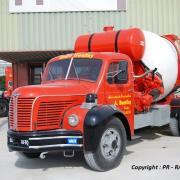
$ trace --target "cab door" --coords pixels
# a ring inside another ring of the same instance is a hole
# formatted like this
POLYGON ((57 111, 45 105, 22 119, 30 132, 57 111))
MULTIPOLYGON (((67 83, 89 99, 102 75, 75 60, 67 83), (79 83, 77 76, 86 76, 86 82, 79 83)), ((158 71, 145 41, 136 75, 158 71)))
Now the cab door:
POLYGON ((128 119, 131 129, 134 129, 134 108, 133 95, 134 85, 133 76, 132 65, 129 61, 125 60, 113 60, 109 65, 109 66, 108 70, 106 74, 105 93, 105 99, 107 104, 116 106, 116 108, 117 108, 125 114, 128 119))

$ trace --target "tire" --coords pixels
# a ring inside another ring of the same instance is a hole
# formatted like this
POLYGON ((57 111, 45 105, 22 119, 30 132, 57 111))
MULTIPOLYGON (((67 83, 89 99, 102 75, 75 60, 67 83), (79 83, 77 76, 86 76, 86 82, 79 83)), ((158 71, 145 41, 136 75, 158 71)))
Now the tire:
POLYGON ((173 118, 171 118, 169 126, 170 126, 170 130, 173 136, 180 136, 180 130, 178 117, 175 118, 174 116, 173 118))
POLYGON ((40 153, 31 153, 23 152, 22 154, 26 157, 30 159, 38 158, 40 155, 40 153))
POLYGON ((1 98, 0 101, 0 117, 7 117, 8 116, 9 108, 9 104, 7 100, 1 98))
POLYGON ((120 163, 123 157, 126 145, 127 138, 126 137, 126 132, 124 126, 121 121, 118 118, 114 117, 105 126, 101 136, 100 141, 97 148, 95 152, 87 151, 84 152, 84 155, 86 163, 88 164, 90 168, 96 171, 101 171, 101 172, 110 170, 117 167, 120 163))

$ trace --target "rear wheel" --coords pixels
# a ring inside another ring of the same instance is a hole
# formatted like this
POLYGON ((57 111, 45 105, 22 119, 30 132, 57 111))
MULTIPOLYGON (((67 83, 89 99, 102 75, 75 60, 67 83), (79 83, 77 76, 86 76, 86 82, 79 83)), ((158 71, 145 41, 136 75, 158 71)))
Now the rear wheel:
POLYGON ((9 108, 9 104, 7 100, 3 99, 0 99, 0 117, 7 117, 8 115, 9 108))
POLYGON ((170 130, 173 136, 180 136, 180 123, 179 125, 180 121, 179 123, 180 120, 178 116, 176 117, 171 118, 170 122, 169 126, 170 124, 170 130))
POLYGON ((94 152, 84 152, 84 156, 87 163, 90 167, 91 168, 97 171, 107 171, 116 167, 119 165, 124 154, 125 149, 126 145, 126 134, 125 129, 121 121, 117 118, 113 117, 110 121, 105 127, 103 132, 102 133, 101 138, 96 151, 94 152))
POLYGON ((28 158, 33 159, 34 158, 38 158, 40 155, 40 153, 31 153, 23 152, 23 155, 28 158))

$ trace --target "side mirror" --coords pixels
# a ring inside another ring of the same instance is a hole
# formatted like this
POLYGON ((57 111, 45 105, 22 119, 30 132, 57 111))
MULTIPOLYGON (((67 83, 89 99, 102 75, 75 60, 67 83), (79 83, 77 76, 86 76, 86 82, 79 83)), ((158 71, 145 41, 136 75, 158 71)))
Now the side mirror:
POLYGON ((118 82, 116 83, 121 84, 123 84, 128 82, 128 62, 126 61, 120 61, 119 64, 119 71, 120 71, 117 76, 117 80, 118 82))

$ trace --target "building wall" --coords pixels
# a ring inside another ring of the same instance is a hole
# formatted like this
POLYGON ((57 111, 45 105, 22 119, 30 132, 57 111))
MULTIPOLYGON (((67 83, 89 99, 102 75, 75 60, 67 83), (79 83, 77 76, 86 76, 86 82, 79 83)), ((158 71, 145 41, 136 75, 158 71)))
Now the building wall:
POLYGON ((28 79, 29 81, 28 72, 28 63, 26 62, 21 62, 17 63, 13 63, 13 89, 15 89, 15 88, 23 86, 28 85, 28 79))
POLYGON ((96 32, 101 31, 104 26, 110 25, 114 25, 116 29, 119 29, 133 26, 137 26, 141 28, 155 32, 159 34, 174 33, 180 36, 180 28, 179 14, 180 0, 128 0, 128 6, 127 11, 115 12, 77 12, 55 13, 30 13, 10 14, 8 9, 9 7, 8 0, 0 0, 0 51, 19 51, 42 50, 69 50, 73 49, 73 45, 76 38, 80 34, 96 32))

